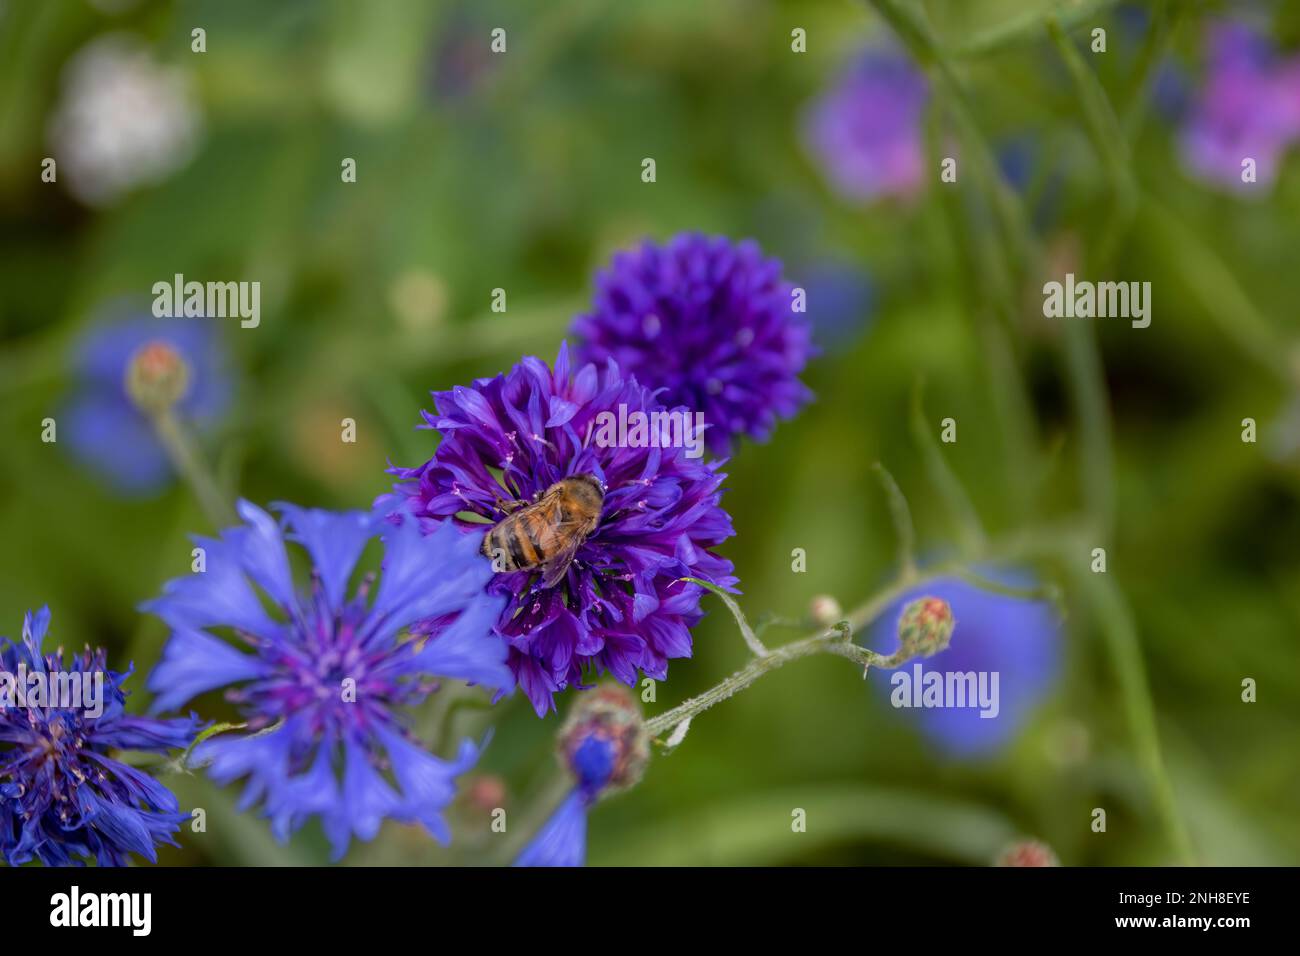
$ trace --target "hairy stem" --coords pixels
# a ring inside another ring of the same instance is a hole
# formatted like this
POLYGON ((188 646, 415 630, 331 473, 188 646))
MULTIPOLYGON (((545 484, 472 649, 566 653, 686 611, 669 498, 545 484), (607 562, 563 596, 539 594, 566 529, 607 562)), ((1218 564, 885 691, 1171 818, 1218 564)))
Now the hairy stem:
POLYGON ((897 654, 886 656, 854 644, 851 635, 872 624, 885 610, 906 593, 951 573, 951 567, 921 575, 901 578, 875 595, 850 614, 846 620, 829 632, 823 630, 780 647, 767 650, 763 656, 754 658, 742 668, 701 694, 647 721, 647 727, 652 736, 659 736, 684 720, 695 716, 750 686, 761 677, 791 661, 816 654, 826 653, 847 658, 867 668, 871 666, 894 668, 910 659, 897 654))

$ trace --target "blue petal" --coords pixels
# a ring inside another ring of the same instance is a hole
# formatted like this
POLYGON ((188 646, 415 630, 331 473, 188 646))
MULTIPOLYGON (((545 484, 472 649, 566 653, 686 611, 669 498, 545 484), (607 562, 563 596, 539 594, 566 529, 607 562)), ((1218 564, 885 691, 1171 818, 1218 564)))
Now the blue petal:
POLYGON ((533 867, 577 867, 585 864, 586 825, 586 805, 580 793, 575 790, 561 805, 516 859, 514 866, 533 867))
POLYGON ((445 845, 450 842, 450 832, 440 812, 452 801, 456 793, 455 778, 471 768, 479 757, 479 748, 470 740, 462 741, 457 757, 452 761, 441 760, 394 731, 380 730, 378 734, 388 754, 395 777, 401 789, 404 802, 403 813, 421 822, 433 837, 445 845))
POLYGON ((158 696, 150 709, 155 713, 173 709, 200 694, 215 688, 262 676, 266 667, 258 658, 241 653, 226 643, 204 632, 178 625, 163 650, 162 657, 145 685, 158 696))
POLYGON ((241 499, 237 504, 238 513, 249 524, 227 531, 226 536, 239 550, 242 565, 253 580, 259 585, 283 608, 290 611, 296 604, 294 587, 280 527, 269 514, 246 500, 241 499))
POLYGON ((336 611, 341 608, 345 595, 345 590, 359 556, 368 542, 377 532, 377 519, 373 515, 358 511, 338 513, 317 509, 304 509, 288 503, 278 502, 272 505, 286 517, 290 529, 288 537, 304 546, 308 551, 319 574, 330 608, 336 611))
POLYGON ((147 421, 122 398, 99 391, 88 391, 77 394, 59 416, 68 449, 74 458, 95 469, 110 480, 116 491, 129 495, 146 495, 157 491, 169 482, 173 473, 165 452, 147 421))
POLYGON ((282 843, 312 815, 325 813, 338 803, 338 788, 327 747, 321 749, 308 773, 285 778, 277 788, 268 791, 264 814, 270 818, 272 833, 282 843))
POLYGON ((514 677, 507 664, 508 644, 492 632, 492 627, 498 619, 504 603, 504 596, 492 596, 484 594, 464 610, 455 621, 427 641, 419 653, 409 659, 405 669, 409 672, 418 672, 440 677, 458 679, 496 689, 508 689, 514 686, 514 677))
POLYGON ((36 652, 40 653, 43 641, 48 629, 51 613, 47 604, 34 613, 29 611, 25 614, 22 634, 25 641, 33 645, 36 652))
POLYGON ((206 551, 205 570, 171 580, 164 587, 163 596, 141 605, 142 609, 156 613, 174 628, 188 627, 231 626, 262 637, 275 638, 281 629, 267 614, 255 592, 246 579, 240 560, 240 553, 235 543, 195 536, 194 541, 206 551))
POLYGON ((156 862, 156 853, 150 831, 141 820, 142 812, 99 797, 87 786, 76 788, 79 809, 88 824, 106 840, 115 849, 139 854, 152 862, 156 862))
POLYGON ((106 746, 122 750, 134 750, 159 752, 187 747, 207 724, 193 715, 188 717, 160 720, 149 717, 131 716, 120 716, 108 723, 102 718, 96 723, 94 739, 97 745, 106 746))
POLYGON ((400 525, 389 525, 384 534, 385 554, 382 579, 373 607, 377 628, 370 640, 382 644, 404 627, 420 619, 458 611, 481 592, 492 574, 491 565, 478 551, 478 536, 460 533, 450 521, 444 521, 431 535, 421 535, 418 519, 403 514, 400 525))
POLYGON ((193 762, 197 765, 208 765, 208 775, 219 784, 225 784, 245 776, 249 777, 247 785, 239 800, 238 807, 241 812, 248 810, 265 794, 269 802, 287 786, 289 753, 295 738, 293 723, 276 730, 252 735, 224 735, 211 738, 198 745, 193 752, 193 762))
POLYGON ((336 804, 323 820, 325 832, 332 845, 333 858, 336 862, 346 853, 351 834, 355 833, 363 842, 374 839, 384 818, 392 816, 401 810, 401 800, 370 762, 364 750, 359 745, 349 744, 345 746, 345 765, 341 804, 336 804))

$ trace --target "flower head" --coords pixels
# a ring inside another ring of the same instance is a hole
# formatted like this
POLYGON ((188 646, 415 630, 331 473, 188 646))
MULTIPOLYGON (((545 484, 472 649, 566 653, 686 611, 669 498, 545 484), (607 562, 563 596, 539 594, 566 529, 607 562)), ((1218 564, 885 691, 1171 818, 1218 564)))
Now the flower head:
POLYGON ((83 337, 75 360, 78 387, 58 421, 73 456, 107 477, 116 488, 127 493, 147 493, 166 483, 173 471, 140 400, 164 399, 174 414, 198 428, 213 424, 229 403, 231 385, 215 323, 201 318, 157 318, 141 316, 110 321, 97 325, 83 337))
POLYGON ((126 715, 122 685, 131 674, 108 671, 104 651, 87 649, 65 664, 62 650, 48 655, 41 650, 50 619, 48 607, 25 617, 21 642, 4 641, 0 646, 0 795, 0 852, 11 866, 37 859, 47 865, 70 865, 91 857, 101 866, 126 865, 132 853, 156 862, 156 843, 176 845, 173 836, 187 815, 179 811, 176 796, 146 773, 116 760, 109 753, 124 750, 160 752, 188 747, 201 727, 193 717, 163 720, 126 715), (16 676, 22 675, 24 699, 15 707, 16 676))
POLYGON ((202 124, 186 75, 180 69, 158 65, 138 38, 122 34, 110 34, 91 41, 74 55, 65 69, 61 97, 49 127, 49 137, 59 169, 72 192, 83 202, 94 205, 108 204, 137 186, 161 180, 185 164, 195 151, 202 124))
MULTIPOLYGON (((892 695, 906 689, 894 684, 906 675, 911 678, 909 688, 918 695, 928 675, 968 674, 985 675, 986 686, 997 698, 994 706, 983 708, 968 701, 966 706, 924 707, 915 711, 902 711, 917 721, 921 730, 940 750, 958 757, 980 757, 997 750, 1012 740, 1048 691, 1060 666, 1061 634, 1058 616, 1050 602, 1025 600, 985 590, 956 578, 932 581, 902 597, 870 630, 867 641, 872 646, 889 648, 891 628, 912 629, 917 640, 932 634, 934 646, 941 646, 949 636, 951 642, 928 658, 904 662, 889 683, 877 681, 875 686, 892 695)), ((1023 574, 986 572, 986 576, 1012 586, 1030 583, 1023 574)))
POLYGON ((455 678, 499 688, 510 684, 503 644, 489 632, 503 602, 482 593, 491 568, 476 552, 476 544, 446 525, 422 536, 413 518, 392 525, 369 513, 334 513, 280 504, 284 528, 258 507, 242 501, 238 509, 246 524, 226 530, 219 539, 196 538, 206 555, 206 570, 169 582, 162 597, 145 605, 168 622, 173 632, 148 686, 158 694, 156 706, 164 709, 221 686, 246 717, 250 735, 222 735, 199 744, 193 757, 221 784, 246 777, 243 807, 261 803, 280 840, 318 814, 337 857, 345 852, 352 835, 372 840, 384 818, 421 823, 439 841, 450 839, 440 811, 454 796, 453 779, 475 763, 478 747, 466 740, 450 762, 425 752, 403 725, 400 710, 422 702, 436 687, 434 677, 455 678), (385 550, 382 577, 376 589, 370 576, 350 592, 349 582, 364 547, 382 534, 385 550), (313 564, 312 584, 305 593, 294 584, 283 532, 306 550, 313 564), (456 622, 428 641, 404 639, 416 620, 453 615, 456 622), (210 631, 228 628, 251 653, 243 653, 210 631))
POLYGON ((663 245, 648 241, 635 251, 619 252, 597 278, 593 310, 577 318, 573 331, 583 339, 580 360, 602 364, 612 358, 627 375, 660 392, 662 403, 702 413, 709 448, 715 455, 727 454, 733 435, 745 434, 763 441, 779 420, 792 417, 812 396, 798 377, 813 352, 810 326, 802 312, 794 312, 793 286, 783 278, 781 262, 765 257, 756 243, 684 232, 663 245))
POLYGON ((581 866, 585 860, 586 811, 603 795, 630 787, 639 781, 649 759, 649 737, 636 700, 627 690, 617 685, 603 685, 577 701, 559 734, 560 759, 574 781, 574 789, 516 860, 517 866, 581 866))
POLYGON ((910 196, 919 190, 926 175, 921 117, 929 94, 925 77, 904 54, 891 50, 867 50, 851 63, 834 85, 810 106, 804 118, 804 139, 836 191, 849 200, 870 201, 889 196, 910 196))
MULTIPOLYGON (((562 346, 553 369, 537 358, 526 358, 505 374, 434 395, 437 411, 422 413, 427 426, 443 436, 433 458, 419 467, 390 469, 401 480, 376 505, 398 516, 414 513, 428 530, 452 516, 476 549, 490 526, 506 517, 509 501, 531 503, 562 478, 591 474, 604 488, 602 509, 595 529, 582 540, 560 578, 549 587, 536 569, 497 572, 487 590, 508 599, 494 627, 509 645, 509 665, 540 716, 554 706, 553 693, 583 682, 585 675, 606 672, 631 685, 639 670, 659 680, 667 676, 667 660, 691 655, 691 628, 702 616, 700 586, 678 580, 689 575, 727 588, 735 583, 731 562, 708 550, 733 534, 730 518, 720 505, 722 472, 677 448, 588 441, 599 415, 660 410, 653 392, 621 374, 617 364, 571 368, 566 347, 562 346)), ((434 618, 423 630, 437 635, 448 621, 434 618)))
POLYGON ((1209 27, 1207 72, 1202 86, 1196 93, 1181 137, 1184 162, 1196 176, 1235 190, 1247 190, 1253 187, 1242 180, 1243 162, 1247 157, 1255 161, 1257 183, 1272 184, 1286 150, 1300 138, 1300 58, 1280 61, 1268 40, 1244 24, 1219 20, 1209 27))

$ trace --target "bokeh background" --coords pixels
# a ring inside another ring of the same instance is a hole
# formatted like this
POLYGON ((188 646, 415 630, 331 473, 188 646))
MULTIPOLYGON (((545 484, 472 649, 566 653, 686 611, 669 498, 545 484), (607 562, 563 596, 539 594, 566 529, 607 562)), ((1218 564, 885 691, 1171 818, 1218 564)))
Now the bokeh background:
MULTIPOLYGON (((816 594, 854 606, 890 579, 896 555, 888 508, 870 466, 884 461, 909 497, 924 558, 955 554, 963 541, 911 413, 920 380, 925 431, 953 416, 959 440, 940 447, 987 533, 987 562, 1061 590, 1058 604, 1038 606, 1026 642, 1055 662, 1026 689, 1028 705, 996 745, 967 753, 911 712, 889 707, 887 674, 861 675, 838 657, 801 660, 697 719, 681 748, 653 762, 643 784, 591 813, 589 856, 594 864, 984 864, 1016 837, 1043 839, 1066 864, 1290 864, 1300 859, 1300 667, 1300 351, 1296 350, 1300 161, 1280 117, 1273 164, 1249 189, 1200 165, 1188 137, 1215 79, 1214 38, 1225 22, 1250 29, 1246 91, 1229 116, 1260 108, 1300 111, 1300 6, 1268 3, 1067 3, 1061 26, 1083 76, 1043 24, 1056 4, 1031 0, 900 1, 905 22, 920 12, 941 47, 921 108, 897 122, 925 150, 917 182, 870 196, 846 196, 808 133, 811 112, 863 55, 917 59, 870 4, 842 0, 685 2, 340 2, 4 0, 0 23, 0 633, 16 637, 24 609, 49 603, 57 642, 108 645, 113 662, 135 661, 133 708, 166 634, 135 607, 190 564, 187 534, 212 532, 185 486, 148 470, 123 437, 118 481, 95 463, 114 447, 77 454, 76 407, 103 401, 80 362, 88 337, 124 315, 148 315, 152 283, 172 277, 261 281, 261 326, 214 319, 205 352, 224 395, 200 421, 204 452, 231 494, 337 508, 363 507, 389 487, 385 466, 424 461, 436 437, 414 429, 428 392, 506 369, 525 353, 551 358, 612 251, 689 229, 755 239, 804 286, 822 354, 805 375, 818 400, 763 445, 744 444, 729 463, 726 502, 739 534, 722 548, 736 563, 748 613, 801 617, 816 594), (1153 324, 1042 318, 1041 282, 1064 275, 1152 282, 1153 324), (940 184, 938 158, 959 157, 958 183, 940 184), (1107 547, 1107 574, 1089 571, 1096 546, 1107 547), (58 182, 41 182, 44 157, 58 159, 58 182), (1107 29, 1107 52, 1090 51, 1092 28, 1107 29), (58 442, 40 441, 45 417, 59 421, 58 442), (357 442, 340 442, 342 418, 356 419, 357 442), (807 833, 791 832, 792 809, 807 810, 807 833), (1258 702, 1241 701, 1243 678, 1258 681, 1258 702), (506 29, 507 53, 489 51, 495 27, 506 29), (356 159, 357 182, 341 182, 342 158, 356 159), (657 182, 641 182, 642 158, 656 159, 657 182), (507 312, 489 310, 495 287, 507 289, 507 312), (1107 833, 1090 830, 1095 807, 1107 809, 1107 833), (791 572, 792 549, 806 549, 807 572, 791 572), (206 29, 207 52, 191 52, 193 28, 206 29), (792 52, 792 29, 807 31, 807 53, 792 52), (1257 421, 1258 442, 1242 442, 1243 418, 1257 421)), ((442 851, 420 830, 390 825, 348 863, 496 862, 487 807, 503 805, 520 839, 554 796, 556 714, 540 721, 520 695, 493 707, 430 708, 424 727, 495 733, 478 774, 453 813, 457 844, 442 851)), ((167 779, 187 805, 208 809, 208 828, 161 852, 163 865, 324 863, 328 852, 314 824, 284 847, 201 775, 167 779)), ((691 660, 676 661, 646 711, 657 713, 742 665, 746 650, 724 610, 711 599, 691 660)), ((954 636, 1015 656, 1000 634, 1024 622, 1007 598, 954 636)))

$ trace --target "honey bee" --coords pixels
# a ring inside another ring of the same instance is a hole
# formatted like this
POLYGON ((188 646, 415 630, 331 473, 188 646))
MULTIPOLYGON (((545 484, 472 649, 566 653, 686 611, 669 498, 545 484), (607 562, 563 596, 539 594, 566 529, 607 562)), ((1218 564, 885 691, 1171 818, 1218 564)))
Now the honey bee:
POLYGON ((576 552, 599 525, 605 493, 601 484, 592 474, 580 474, 565 478, 553 484, 532 503, 514 502, 498 505, 508 514, 484 535, 480 552, 492 559, 495 572, 541 569, 543 575, 542 587, 551 587, 562 579, 576 552))

